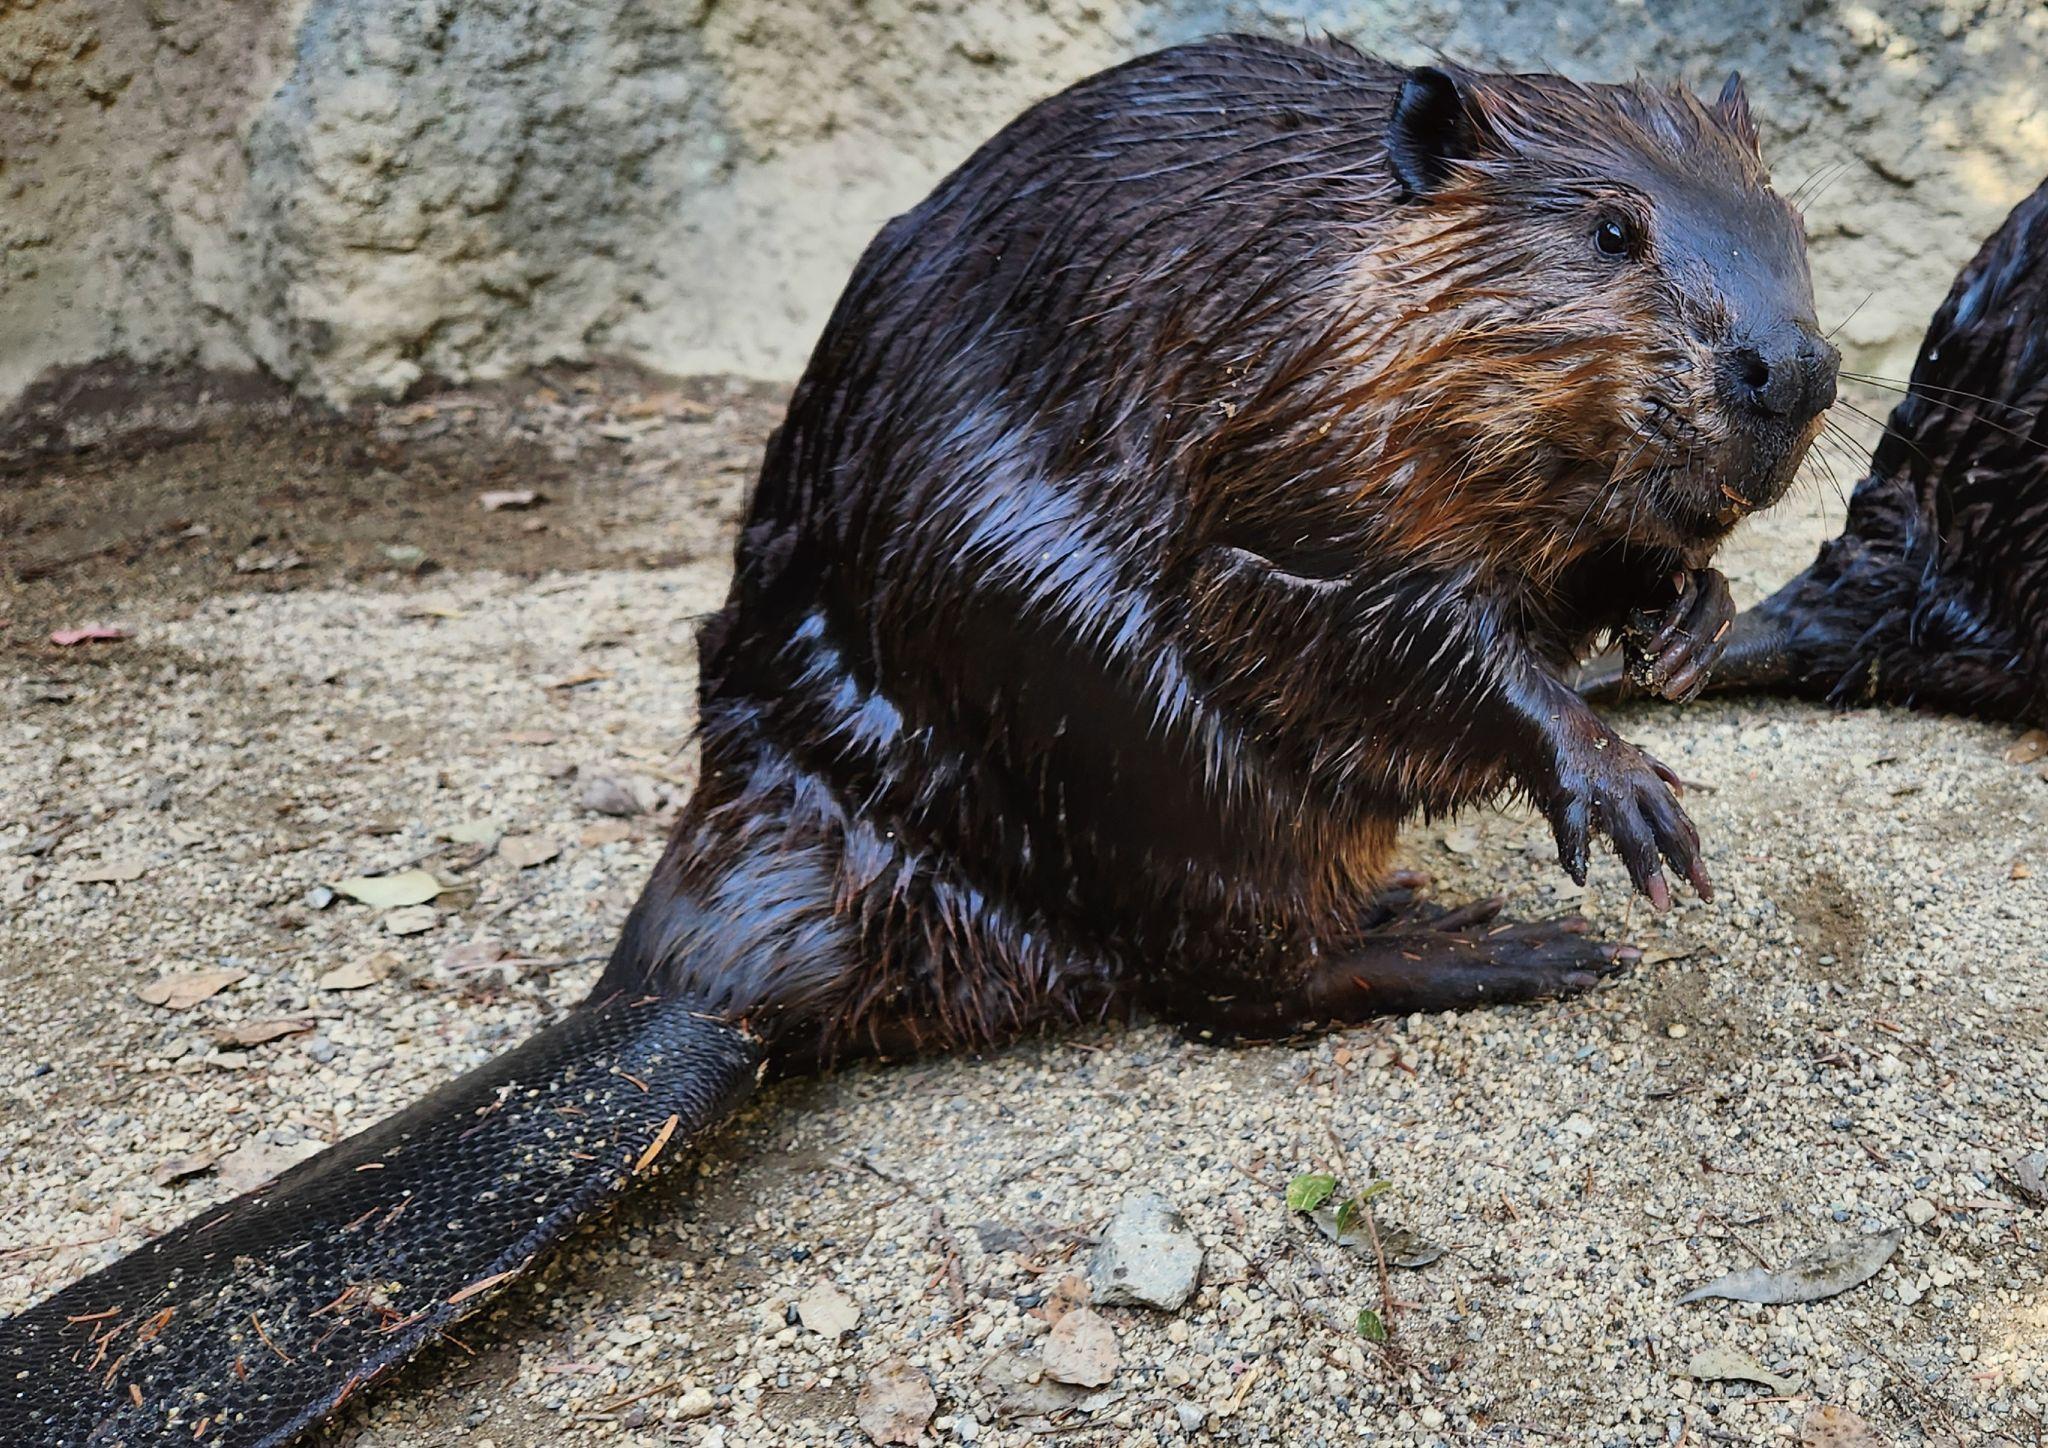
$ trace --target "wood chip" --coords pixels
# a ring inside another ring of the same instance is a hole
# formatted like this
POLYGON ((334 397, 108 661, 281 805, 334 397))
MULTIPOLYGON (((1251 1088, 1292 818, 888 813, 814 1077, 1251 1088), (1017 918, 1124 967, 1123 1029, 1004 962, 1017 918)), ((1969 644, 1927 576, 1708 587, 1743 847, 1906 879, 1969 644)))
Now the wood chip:
POLYGON ((151 1180, 160 1187, 169 1185, 176 1181, 203 1173, 211 1169, 220 1156, 214 1152, 202 1152, 166 1158, 151 1170, 151 1180))
POLYGON ((470 1284, 451 1295, 446 1301, 448 1305, 456 1305, 468 1299, 516 1276, 521 1269, 513 1268, 470 1284))
POLYGON ((534 835, 510 835, 501 840, 498 847, 498 856, 519 869, 531 868, 555 859, 561 852, 561 845, 545 837, 534 835))
POLYGON ((211 1034, 215 1044, 222 1047, 244 1049, 288 1036, 311 1031, 314 1022, 309 1018, 277 1018, 273 1019, 239 1022, 218 1028, 211 1034))
POLYGON ((135 995, 145 1003, 180 1011, 188 1009, 247 977, 248 972, 238 969, 225 968, 164 975, 137 988, 135 995))
POLYGON ((594 822, 583 829, 579 835, 579 844, 586 848, 597 847, 622 841, 631 837, 632 829, 624 820, 608 819, 594 822))
POLYGON ((72 877, 73 882, 81 884, 100 883, 130 883, 142 878, 148 868, 147 861, 132 857, 105 860, 72 877))
POLYGON ((123 641, 130 637, 128 629, 112 626, 91 626, 82 628, 55 630, 48 636, 52 645, 66 648, 93 643, 105 643, 123 641))
POLYGON ((433 905, 417 905, 394 910, 385 915, 381 923, 386 931, 394 935, 405 936, 419 934, 431 929, 437 924, 441 914, 433 905))
POLYGON ((546 687, 555 690, 568 690, 615 677, 614 672, 607 669, 587 668, 550 682, 546 687))

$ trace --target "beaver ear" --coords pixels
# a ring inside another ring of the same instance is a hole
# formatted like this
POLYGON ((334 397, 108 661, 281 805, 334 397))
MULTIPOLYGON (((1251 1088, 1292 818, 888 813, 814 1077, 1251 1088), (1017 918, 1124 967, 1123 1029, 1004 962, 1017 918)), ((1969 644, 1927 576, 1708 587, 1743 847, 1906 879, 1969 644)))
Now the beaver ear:
POLYGON ((1714 108, 1716 114, 1725 128, 1752 151, 1760 151, 1759 134, 1749 105, 1743 80, 1739 71, 1731 71, 1722 88, 1714 108))
POLYGON ((1435 67, 1417 67, 1405 79, 1395 103, 1386 139, 1390 167, 1406 193, 1411 196, 1426 194, 1441 184, 1453 163, 1475 155, 1481 130, 1474 100, 1463 81, 1435 67))

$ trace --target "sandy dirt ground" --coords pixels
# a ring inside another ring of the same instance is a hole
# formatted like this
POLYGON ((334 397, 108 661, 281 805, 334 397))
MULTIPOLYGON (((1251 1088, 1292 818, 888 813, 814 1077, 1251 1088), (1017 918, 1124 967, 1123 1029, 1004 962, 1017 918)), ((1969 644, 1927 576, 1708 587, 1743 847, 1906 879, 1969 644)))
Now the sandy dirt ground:
MULTIPOLYGON (((2024 1189, 2025 1157, 2048 1146, 2048 777, 2007 757, 2012 731, 1895 712, 1744 702, 1631 711, 1624 728, 1687 776, 1722 898, 1649 919, 1609 859, 1576 891, 1531 816, 1491 811, 1410 831, 1404 852, 1448 900, 1501 889, 1524 915, 1578 909, 1650 950, 1648 962, 1590 997, 1551 1006, 1388 1021, 1296 1046, 1213 1050, 1152 1024, 784 1086, 757 1099, 693 1171, 670 1176, 328 1433, 346 1445, 864 1444, 855 1395, 884 1360, 906 1357, 936 1390, 928 1444, 2040 1444, 2048 1401, 2047 1221, 2024 1189), (1118 1362, 1097 1389, 1041 1376, 1046 1331, 1121 1201, 1148 1189, 1177 1205, 1205 1252, 1200 1288, 1178 1311, 1102 1307, 1118 1362), (1827 1302, 1780 1307, 1678 1299, 1706 1280, 1886 1230, 1902 1238, 1876 1275, 1827 1302), (1444 1249, 1428 1266, 1389 1272, 1286 1207, 1288 1181, 1309 1172, 1385 1183, 1375 1221, 1444 1249), (830 1282, 858 1305, 858 1325, 835 1340, 804 1327, 792 1307, 830 1282), (1866 1421, 1871 1437, 1817 1438, 1828 1405, 1866 1421), (1392 1328, 1384 1346, 1359 1333, 1363 1308, 1392 1328)), ((0 483, 0 1309, 18 1307, 506 1047, 578 999, 658 849, 665 817, 692 782, 693 618, 720 599, 743 488, 779 402, 773 389, 594 370, 453 393, 332 420, 272 399, 85 397, 0 483), (321 887, 414 863, 450 886, 425 915, 394 920, 321 887), (208 970, 233 982, 183 1009, 137 995, 159 977, 208 970), (595 781, 619 780, 649 811, 621 818, 585 806, 595 781), (121 627, 122 642, 55 647, 53 629, 121 627), (486 510, 481 493, 529 489, 534 505, 486 510)), ((1836 503, 1817 485, 1741 541, 1732 570, 1748 591, 1804 561, 1836 503)))

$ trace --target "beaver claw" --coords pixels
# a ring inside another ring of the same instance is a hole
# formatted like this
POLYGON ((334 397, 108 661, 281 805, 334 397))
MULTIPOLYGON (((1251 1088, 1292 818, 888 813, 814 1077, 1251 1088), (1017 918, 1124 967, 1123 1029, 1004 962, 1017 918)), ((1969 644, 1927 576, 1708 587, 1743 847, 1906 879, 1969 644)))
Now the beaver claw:
POLYGON ((1627 678, 1649 693, 1673 702, 1689 702, 1705 688, 1711 671, 1725 647, 1736 613, 1726 578, 1711 568, 1684 572, 1673 579, 1678 596, 1660 609, 1634 611, 1622 633, 1627 678))
POLYGON ((1672 896, 1661 862, 1668 861, 1692 886, 1702 900, 1713 899, 1712 886, 1701 857, 1699 835, 1677 798, 1683 787, 1675 772, 1607 730, 1598 737, 1567 752, 1558 762, 1558 780, 1545 805, 1559 848, 1559 861, 1577 883, 1586 882, 1591 834, 1596 830, 1609 837, 1637 888, 1659 912, 1669 907, 1672 896))

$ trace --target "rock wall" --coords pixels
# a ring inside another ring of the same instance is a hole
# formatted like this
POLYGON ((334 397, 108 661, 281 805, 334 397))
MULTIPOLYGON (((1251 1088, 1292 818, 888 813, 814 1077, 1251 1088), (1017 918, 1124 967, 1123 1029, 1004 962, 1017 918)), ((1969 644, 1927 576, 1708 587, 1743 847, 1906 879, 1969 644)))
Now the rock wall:
POLYGON ((1890 9, 1850 0, 1567 0, 1243 5, 1204 0, 215 0, 0 0, 0 402, 48 367, 104 357, 262 367, 330 399, 400 390, 423 373, 480 377, 555 358, 619 353, 669 370, 793 375, 866 237, 1012 113, 1063 83, 1139 50, 1230 27, 1285 34, 1323 28, 1393 57, 1554 68, 1594 80, 1642 72, 1714 87, 1731 66, 1746 73, 1780 184, 1805 187, 1823 315, 1860 366, 1898 374, 1956 265, 2048 168, 2048 9, 2034 0, 1970 0, 1890 9))

